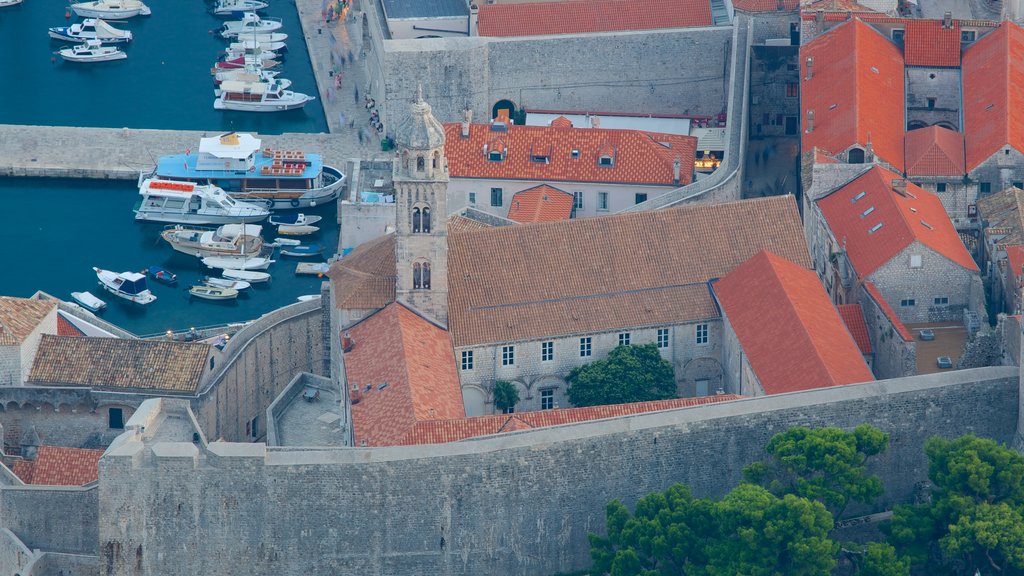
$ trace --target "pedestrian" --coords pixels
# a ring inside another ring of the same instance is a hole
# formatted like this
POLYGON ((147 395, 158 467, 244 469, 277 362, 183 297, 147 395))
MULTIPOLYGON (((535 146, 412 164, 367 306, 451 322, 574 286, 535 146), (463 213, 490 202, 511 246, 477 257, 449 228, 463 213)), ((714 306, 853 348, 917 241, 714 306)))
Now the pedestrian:
POLYGON ((350 49, 347 54, 347 58, 350 64, 354 62, 354 55, 352 51, 350 49))
POLYGON ((359 99, 359 91, 357 86, 355 87, 354 88, 354 99, 355 103, 358 103, 359 99))
POLYGON ((355 121, 354 118, 349 120, 349 128, 352 129, 353 129, 355 125, 355 121))
POLYGON ((358 135, 359 143, 362 145, 364 141, 363 132, 361 128, 358 132, 358 135))

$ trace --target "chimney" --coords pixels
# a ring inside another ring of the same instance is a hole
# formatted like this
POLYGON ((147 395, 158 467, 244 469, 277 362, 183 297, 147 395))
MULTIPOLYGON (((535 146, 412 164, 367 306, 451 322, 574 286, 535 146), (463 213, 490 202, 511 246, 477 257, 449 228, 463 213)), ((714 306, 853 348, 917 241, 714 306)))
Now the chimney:
POLYGON ((345 331, 342 335, 342 348, 343 352, 350 352, 354 347, 355 342, 351 337, 349 332, 345 331))
POLYGON ((817 9, 815 15, 815 20, 816 24, 820 25, 823 24, 824 20, 824 10, 822 9, 817 9))
POLYGON ((807 110, 807 122, 806 133, 812 133, 814 129, 814 110, 807 110))
POLYGON ((813 76, 813 57, 809 56, 806 59, 806 73, 805 80, 811 80, 813 76))
POLYGON ((478 25, 479 7, 475 2, 470 4, 470 13, 469 26, 470 24, 469 36, 478 36, 478 25))
POLYGON ((590 123, 592 128, 599 128, 600 126, 600 121, 599 117, 595 116, 591 116, 590 119, 590 123))
POLYGON ((679 158, 676 158, 673 163, 673 180, 676 185, 680 182, 681 163, 679 158))
POLYGON ((463 112, 463 118, 461 124, 461 138, 465 139, 470 137, 470 128, 472 116, 472 110, 467 107, 463 112))
POLYGON ((952 13, 949 11, 945 11, 943 18, 943 29, 950 29, 953 27, 952 18, 952 13))
POLYGON ((906 194, 906 180, 901 178, 897 178, 892 180, 892 187, 893 191, 903 196, 907 195, 906 194))

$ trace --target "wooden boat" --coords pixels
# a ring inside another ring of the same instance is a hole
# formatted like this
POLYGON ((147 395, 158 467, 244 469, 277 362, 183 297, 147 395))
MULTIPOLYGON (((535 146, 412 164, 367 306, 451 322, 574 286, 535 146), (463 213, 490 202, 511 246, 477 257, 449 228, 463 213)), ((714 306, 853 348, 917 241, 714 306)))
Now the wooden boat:
POLYGON ((224 269, 222 273, 223 277, 228 279, 241 280, 253 283, 260 283, 269 281, 271 277, 270 273, 257 271, 232 269, 224 269))
POLYGON ((211 277, 207 276, 203 278, 203 282, 208 285, 217 287, 230 288, 240 291, 248 289, 252 286, 248 281, 211 277))
POLYGON ((300 236, 309 235, 319 231, 319 228, 315 226, 305 225, 280 225, 278 228, 278 234, 296 236, 300 236))
POLYGON ((206 285, 195 285, 189 289, 189 293, 193 296, 200 298, 212 300, 227 300, 236 298, 240 292, 232 288, 228 288, 206 285))
MULTIPOLYGON (((276 112, 299 109, 316 98, 305 94, 284 89, 284 84, 276 78, 270 82, 255 82, 225 81, 221 83, 219 95, 213 105, 214 109, 255 112, 276 112)), ((225 62, 217 62, 218 66, 241 67, 245 64, 235 64, 238 60, 229 60, 225 62)), ((264 59, 263 67, 270 68, 264 59)))
POLYGON ((319 256, 323 252, 324 248, 316 243, 312 245, 303 245, 286 247, 282 247, 280 255, 294 257, 308 257, 319 256))
POLYGON ((197 256, 243 256, 247 254, 258 254, 261 250, 264 243, 260 234, 262 228, 258 225, 250 224, 225 224, 214 230, 206 228, 186 228, 180 225, 161 231, 161 237, 172 245, 174 250, 187 254, 197 256))
POLYGON ((72 292, 71 297, 81 306, 93 312, 99 312, 106 308, 107 303, 87 291, 83 292, 72 292))
POLYGON ((119 297, 136 303, 145 305, 151 303, 157 299, 149 290, 146 283, 146 276, 140 273, 128 272, 117 273, 93 267, 98 279, 102 287, 106 290, 119 297))
POLYGON ((177 285, 177 278, 175 274, 159 266, 154 265, 149 267, 147 270, 148 276, 161 283, 166 285, 173 286, 177 285))
POLYGON ((301 213, 294 213, 292 214, 275 214, 270 216, 269 223, 273 225, 297 226, 317 224, 323 217, 316 215, 308 215, 301 213))
POLYGON ((203 264, 210 268, 214 268, 238 270, 265 270, 275 261, 267 258, 255 256, 249 257, 224 257, 214 256, 202 258, 203 264))

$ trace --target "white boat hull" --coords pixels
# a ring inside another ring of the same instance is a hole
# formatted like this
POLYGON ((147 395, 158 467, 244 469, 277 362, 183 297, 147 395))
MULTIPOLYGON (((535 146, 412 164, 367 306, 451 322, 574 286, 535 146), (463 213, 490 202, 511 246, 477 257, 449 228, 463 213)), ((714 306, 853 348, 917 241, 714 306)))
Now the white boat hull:
POLYGON ((259 271, 232 269, 223 269, 222 276, 229 279, 242 280, 251 283, 261 283, 269 281, 271 277, 269 273, 259 271))
POLYGON ((118 10, 106 10, 71 6, 77 16, 85 18, 98 18, 106 20, 122 20, 141 15, 149 15, 149 8, 138 8, 118 10))
POLYGON ((174 223, 204 225, 214 225, 236 223, 253 223, 258 222, 266 218, 266 215, 244 216, 190 215, 186 214, 180 215, 172 215, 150 213, 139 211, 136 214, 135 220, 141 222, 174 223))
POLYGON ((304 98, 297 98, 290 100, 276 100, 272 102, 265 101, 261 102, 245 102, 229 100, 225 100, 222 93, 214 102, 214 110, 224 110, 254 112, 278 112, 299 109, 303 108, 308 103, 314 98, 304 95, 304 98))
POLYGON ((248 258, 244 257, 231 258, 219 257, 206 257, 201 260, 206 267, 214 268, 236 270, 266 270, 276 260, 260 257, 252 257, 248 258))
POLYGON ((72 292, 71 295, 76 302, 83 307, 93 312, 99 312, 105 309, 107 305, 106 303, 89 292, 72 292))
POLYGON ((68 50, 61 50, 57 53, 66 61, 80 63, 99 62, 120 60, 127 58, 127 53, 119 51, 96 54, 75 54, 68 50))
POLYGON ((117 274, 109 271, 94 269, 96 271, 99 285, 105 290, 120 298, 139 304, 145 305, 153 302, 158 298, 147 289, 135 294, 131 294, 118 289, 117 285, 115 285, 115 280, 118 276, 117 274))
POLYGON ((0 0, 0 8, 14 6, 22 3, 22 0, 0 0))
POLYGON ((238 291, 234 289, 217 287, 203 286, 194 286, 188 292, 195 297, 210 300, 226 300, 235 299, 238 295, 238 291))

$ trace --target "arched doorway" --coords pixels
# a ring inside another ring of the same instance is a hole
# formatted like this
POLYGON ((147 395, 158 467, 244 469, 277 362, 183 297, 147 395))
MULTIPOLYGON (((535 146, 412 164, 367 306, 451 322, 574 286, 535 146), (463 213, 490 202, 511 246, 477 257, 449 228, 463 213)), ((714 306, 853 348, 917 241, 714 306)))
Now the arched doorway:
POLYGON ((483 390, 475 386, 465 386, 462 391, 465 412, 467 416, 480 416, 485 414, 485 405, 487 396, 483 390))
POLYGON ((504 109, 508 111, 508 116, 510 119, 514 119, 517 111, 516 105, 511 100, 503 99, 495 103, 492 109, 492 119, 497 118, 500 110, 504 109))

